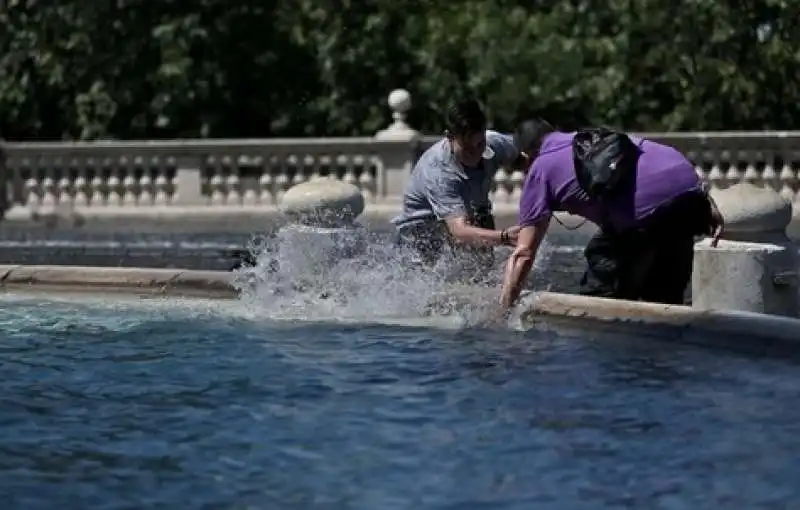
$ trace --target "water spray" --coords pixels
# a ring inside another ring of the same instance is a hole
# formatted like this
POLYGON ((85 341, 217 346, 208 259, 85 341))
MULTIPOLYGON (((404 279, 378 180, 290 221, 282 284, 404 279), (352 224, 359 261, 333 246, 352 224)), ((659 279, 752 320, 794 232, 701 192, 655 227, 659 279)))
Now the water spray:
POLYGON ((243 302, 254 314, 302 319, 372 319, 376 318, 417 319, 424 317, 459 317, 465 323, 481 322, 479 318, 494 307, 499 295, 499 285, 507 249, 498 249, 495 269, 483 272, 483 281, 462 284, 454 276, 471 270, 468 263, 451 256, 444 256, 432 268, 415 264, 394 246, 387 235, 370 231, 356 220, 366 207, 363 196, 356 186, 331 178, 317 178, 289 188, 279 207, 287 221, 271 238, 256 238, 249 248, 252 262, 235 271, 237 275, 235 284, 241 293, 243 302))

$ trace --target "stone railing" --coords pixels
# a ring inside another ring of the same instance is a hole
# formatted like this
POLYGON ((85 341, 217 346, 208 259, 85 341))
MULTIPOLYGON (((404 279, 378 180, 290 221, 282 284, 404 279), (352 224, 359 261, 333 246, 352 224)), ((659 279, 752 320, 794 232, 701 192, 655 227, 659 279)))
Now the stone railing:
MULTIPOLYGON (((372 137, 305 139, 138 141, 38 143, 5 143, 5 192, 0 191, 8 204, 6 218, 25 219, 39 214, 72 213, 82 216, 102 215, 143 216, 168 212, 191 214, 199 212, 273 211, 288 187, 318 176, 331 176, 357 185, 366 197, 367 209, 383 207, 396 210, 408 175, 418 155, 439 138, 420 135, 406 124, 405 117, 411 106, 409 93, 397 89, 388 98, 394 121, 390 126, 372 137)), ((736 182, 747 181, 766 184, 793 201, 797 200, 800 183, 800 132, 710 132, 706 133, 641 133, 646 137, 673 145, 687 154, 696 163, 698 172, 712 187, 723 189, 736 182)), ((513 209, 517 204, 524 176, 522 172, 499 170, 495 176, 494 200, 497 208, 513 209)))
POLYGON ((370 138, 349 138, 345 139, 249 140, 203 140, 93 143, 24 143, 7 145, 7 170, 11 177, 12 202, 32 209, 63 206, 82 209, 137 208, 144 212, 151 207, 274 207, 288 188, 317 176, 332 176, 357 185, 370 202, 388 194, 382 149, 370 138))

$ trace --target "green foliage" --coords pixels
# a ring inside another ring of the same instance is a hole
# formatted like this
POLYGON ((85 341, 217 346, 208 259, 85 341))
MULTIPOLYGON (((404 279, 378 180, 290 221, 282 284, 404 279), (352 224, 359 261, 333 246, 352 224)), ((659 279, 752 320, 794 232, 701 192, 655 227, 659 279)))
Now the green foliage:
POLYGON ((519 114, 538 112, 565 126, 596 121, 632 130, 693 130, 798 129, 800 122, 800 0, 612 0, 608 2, 524 0, 402 1, 380 0, 241 0, 235 3, 221 0, 114 0, 110 2, 6 0, 0 8, 0 130, 7 139, 224 137, 370 135, 389 123, 386 95, 397 86, 409 89, 414 100, 411 123, 426 133, 440 132, 442 111, 450 98, 469 92, 486 103, 494 127, 509 129, 519 114))

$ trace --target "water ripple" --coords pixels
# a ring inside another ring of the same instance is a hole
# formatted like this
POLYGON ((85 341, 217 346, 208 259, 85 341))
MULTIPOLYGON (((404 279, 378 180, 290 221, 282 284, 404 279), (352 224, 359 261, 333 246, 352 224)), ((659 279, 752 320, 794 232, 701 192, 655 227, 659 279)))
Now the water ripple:
POLYGON ((526 335, 519 332, 263 320, 198 303, 49 300, 12 297, 2 299, 0 359, 0 488, 9 508, 117 509, 128 508, 432 509, 789 508, 800 504, 795 474, 800 456, 800 406, 795 405, 797 378, 794 365, 599 333, 542 332, 526 335))

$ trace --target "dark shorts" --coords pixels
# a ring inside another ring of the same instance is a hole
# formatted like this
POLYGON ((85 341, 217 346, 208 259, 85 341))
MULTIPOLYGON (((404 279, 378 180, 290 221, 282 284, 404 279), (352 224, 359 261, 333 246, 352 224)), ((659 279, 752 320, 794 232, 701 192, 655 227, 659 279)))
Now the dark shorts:
POLYGON ((581 281, 581 294, 595 296, 673 304, 683 304, 687 287, 691 279, 695 240, 696 236, 708 234, 711 221, 711 209, 705 194, 698 192, 692 192, 680 196, 671 202, 660 207, 637 228, 619 233, 600 229, 586 245, 585 254, 588 267, 581 281))

